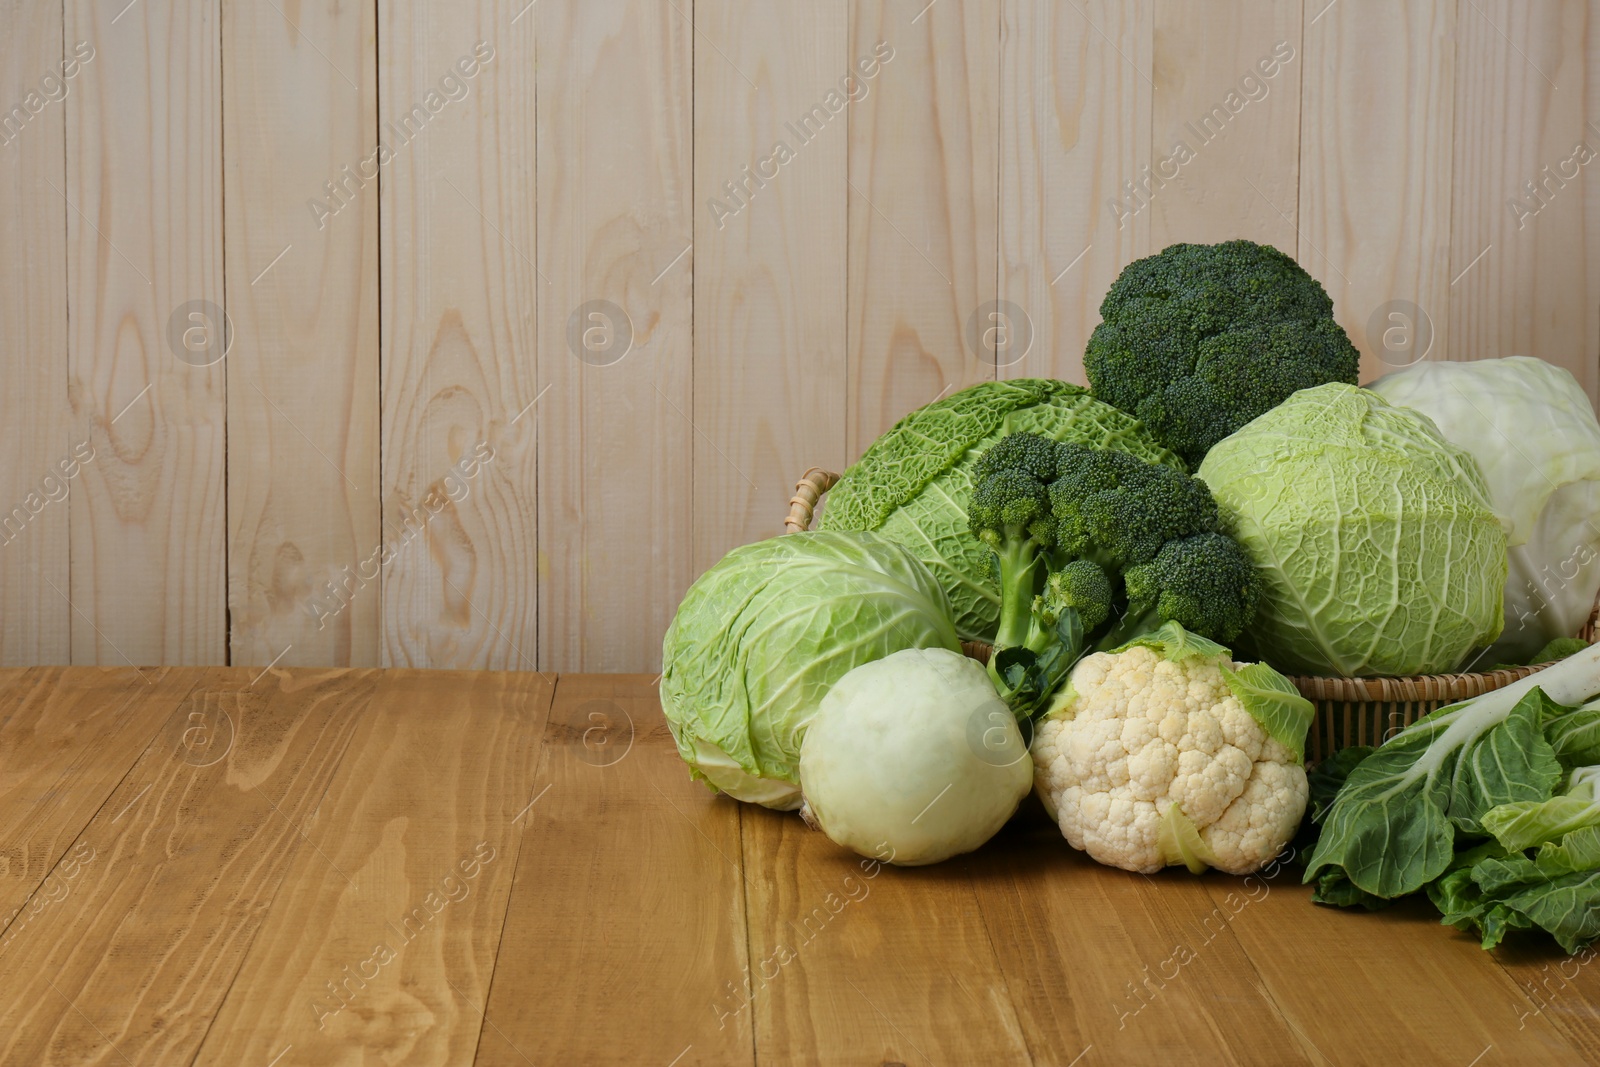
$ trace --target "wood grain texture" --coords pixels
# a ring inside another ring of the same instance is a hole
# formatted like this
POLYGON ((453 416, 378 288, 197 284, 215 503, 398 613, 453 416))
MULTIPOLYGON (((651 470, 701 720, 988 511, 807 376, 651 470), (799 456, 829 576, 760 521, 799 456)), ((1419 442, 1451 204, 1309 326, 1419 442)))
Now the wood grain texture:
POLYGON ((998 7, 982 0, 954 0, 924 8, 882 0, 858 0, 852 6, 847 66, 832 78, 823 107, 841 111, 816 138, 849 137, 848 262, 848 456, 853 459, 908 411, 975 382, 995 378, 999 364, 1014 362, 1013 347, 997 335, 994 348, 982 347, 994 329, 1016 329, 1015 324, 995 320, 998 201, 999 82, 998 7), (979 345, 974 349, 971 326, 977 321, 979 345))
POLYGON ((22 403, 4 403, 0 429, 0 454, 8 459, 0 469, 0 665, 63 664, 70 661, 71 608, 68 599, 68 503, 81 460, 72 454, 72 422, 67 398, 66 205, 60 192, 65 189, 65 101, 80 84, 84 64, 62 47, 63 23, 60 7, 18 0, 0 1, 0 24, 7 28, 0 45, 0 250, 0 378, 22 403))
POLYGON ((524 821, 524 837, 476 1063, 487 1065, 562 1063, 738 1064, 754 1062, 750 1010, 736 1010, 747 967, 745 902, 749 879, 766 875, 746 871, 740 847, 741 806, 690 780, 661 715, 654 687, 647 676, 563 676, 558 683, 541 759, 529 791, 540 798, 524 821))
POLYGON ((303 828, 306 835, 196 1060, 199 1064, 267 1063, 291 1046, 290 1063, 345 1063, 376 1055, 387 1062, 470 1063, 474 1056, 518 853, 554 679, 529 673, 393 671, 375 681, 370 705, 328 790, 303 828))
POLYGON ((662 636, 692 575, 693 510, 683 505, 692 492, 695 457, 692 314, 695 271, 693 98, 696 7, 690 0, 571 0, 546 3, 539 5, 539 261, 549 284, 541 287, 539 361, 547 394, 538 411, 541 468, 539 663, 556 670, 658 670, 662 636))
POLYGON ((701 572, 736 545, 778 533, 796 478, 812 464, 840 470, 846 457, 846 375, 847 131, 833 129, 845 116, 801 122, 814 106, 826 109, 825 94, 851 63, 846 0, 827 0, 803 6, 755 6, 732 0, 701 0, 696 6, 694 165, 695 178, 694 405, 685 414, 697 428, 693 475, 694 569, 701 572), (744 169, 777 165, 777 175, 761 187, 744 169))
POLYGON ((788 1064, 852 1064, 864 1062, 1029 1064, 1031 1060, 1000 957, 1011 944, 992 939, 980 915, 966 857, 927 868, 897 870, 842 849, 789 814, 747 807, 743 817, 749 945, 758 1062, 788 1064))
POLYGON ((1593 1063, 1600 1055, 1600 1019, 1593 1006, 1600 1001, 1600 979, 1594 965, 1600 950, 1592 947, 1570 956, 1551 943, 1506 943, 1494 953, 1496 962, 1515 984, 1518 993, 1508 998, 1514 1025, 1497 1011, 1496 1020, 1502 1033, 1521 1042, 1531 1029, 1534 1035, 1546 1033, 1541 1023, 1554 1028, 1582 1055, 1582 1062, 1593 1063))
POLYGON ((1089 2, 1071 7, 1041 0, 1008 0, 1003 4, 1000 181, 999 298, 1020 307, 1032 325, 1033 345, 1020 361, 999 369, 1002 377, 1056 377, 1083 384, 1082 356, 1106 289, 1127 262, 1149 253, 1150 212, 1115 207, 1124 195, 1123 185, 1150 163, 1153 82, 1150 76, 1153 0, 1125 3, 1089 2))
MULTIPOLYGON (((1020 1023, 1037 1063, 1064 1063, 1081 1054, 1085 1063, 1260 1064, 1265 1067, 1316 1062, 1265 994, 1257 966, 1238 941, 1233 928, 1240 912, 1273 884, 1212 876, 1201 882, 1175 870, 1148 877, 1099 866, 1067 847, 1056 827, 1030 798, 1022 813, 992 843, 970 860, 982 920, 997 947, 1020 1023), (1233 895, 1224 906, 1215 906, 1205 887, 1213 882, 1233 895)), ((1298 878, 1297 872, 1278 873, 1274 883, 1298 878)))
POLYGON ((1453 145, 1460 123, 1451 123, 1456 96, 1460 18, 1477 18, 1469 5, 1447 0, 1391 5, 1354 1, 1323 10, 1308 0, 1304 47, 1304 114, 1302 124, 1299 262, 1323 284, 1334 301, 1336 317, 1362 354, 1362 381, 1424 358, 1444 358, 1454 352, 1455 303, 1464 297, 1451 265, 1456 247, 1451 224, 1453 145))
POLYGON ((39 894, 39 887, 147 747, 156 742, 179 704, 197 681, 195 674, 162 669, 145 673, 116 667, 79 671, 39 668, 9 676, 0 697, 8 710, 0 725, 0 751, 5 755, 0 771, 0 936, 7 942, 22 935, 30 921, 50 903, 52 894, 39 894))
POLYGON ((381 165, 384 525, 379 566, 383 591, 383 663, 392 666, 533 669, 537 653, 537 579, 533 556, 536 512, 536 425, 547 409, 527 407, 538 394, 534 347, 538 278, 535 262, 534 93, 534 16, 512 0, 462 0, 442 5, 382 4, 379 133, 388 161, 381 165))
MULTIPOLYGON (((1408 900, 1377 913, 1312 906, 1309 886, 1300 885, 1297 869, 1268 884, 1269 888, 1232 920, 1231 928, 1258 971, 1264 990, 1298 1038, 1310 1049, 1312 1063, 1388 1062, 1398 1048, 1428 1048, 1435 1063, 1468 1063, 1475 1057, 1512 1064, 1576 1064, 1584 1062, 1549 1019, 1532 1018, 1520 1029, 1518 1015, 1528 1004, 1524 997, 1474 939, 1439 925, 1437 912, 1423 899, 1408 900), (1355 1026, 1342 1006, 1362 988, 1373 991, 1355 1026), (1305 951, 1308 944, 1319 946, 1313 958, 1305 951)), ((1216 880, 1207 890, 1220 903, 1223 880, 1216 880)))
MULTIPOLYGON (((65 42, 84 42, 95 56, 64 103, 67 119, 65 206, 70 403, 74 438, 87 437, 95 459, 84 465, 70 496, 70 584, 73 662, 89 664, 217 664, 226 660, 224 370, 181 362, 169 342, 171 318, 195 300, 214 310, 223 304, 222 87, 218 0, 180 5, 144 4, 122 13, 89 0, 65 0, 65 42)), ((18 407, 46 405, 50 398, 20 395, 18 407)), ((35 204, 52 218, 58 213, 55 199, 35 204)))
POLYGON ((1594 397, 1600 385, 1600 360, 1592 349, 1577 359, 1577 348, 1595 338, 1592 323, 1600 308, 1600 281, 1587 240, 1595 186, 1592 161, 1600 152, 1600 135, 1585 107, 1594 75, 1595 53, 1586 51, 1596 14, 1586 3, 1517 4, 1498 0, 1463 0, 1456 14, 1455 65, 1460 73, 1455 94, 1450 247, 1450 346, 1444 353, 1452 359, 1494 358, 1516 354, 1537 356, 1570 368, 1594 397))
POLYGON ((377 186, 369 176, 376 112, 374 7, 315 0, 290 7, 230 1, 224 16, 227 160, 227 308, 237 336, 228 360, 229 578, 232 664, 377 664, 380 590, 367 565, 381 548, 378 488, 377 186))
POLYGON ((1233 0, 1200 4, 1177 0, 839 0, 757 6, 726 0, 443 0, 431 5, 306 0, 31 4, 0 3, 0 454, 0 663, 377 665, 656 671, 661 637, 687 584, 734 546, 778 533, 794 481, 812 464, 840 470, 908 410, 988 376, 1083 378, 1081 357, 1106 289, 1126 264, 1174 242, 1253 237, 1291 251, 1326 286, 1371 378, 1411 359, 1538 355, 1600 390, 1600 0, 1233 0), (1030 339, 1015 362, 973 356, 972 327, 1030 339), (589 350, 626 326, 632 342, 620 361, 589 350), (70 62, 59 93, 43 77, 70 62))
POLYGON ((222 668, 200 674, 176 721, 186 724, 191 714, 216 731, 216 742, 202 750, 151 745, 79 835, 60 870, 68 892, 0 952, 0 1061, 41 1064, 157 1064, 192 1060, 305 836, 371 695, 372 675, 366 672, 290 673, 280 668, 251 684, 252 668, 222 668))
POLYGON ((958 1063, 1251 1065, 1400 1063, 1565 1065, 1592 1062, 1600 1045, 1591 954, 1568 959, 1544 938, 1515 934, 1493 954, 1446 927, 1421 899, 1376 914, 1314 907, 1293 865, 1244 879, 1171 870, 1149 878, 1099 866, 1069 849, 1033 800, 983 849, 934 867, 900 869, 864 862, 788 815, 735 804, 687 778, 647 676, 174 668, 144 683, 131 670, 41 669, 1 672, 0 816, 44 849, 47 871, 0 938, 0 1062, 35 1064, 439 1063, 518 1064, 958 1063))
POLYGON ((1305 261, 1296 236, 1301 80, 1301 0, 1275 0, 1222 7, 1156 0, 1152 57, 1154 87, 1150 189, 1133 197, 1135 208, 1144 200, 1151 215, 1151 251, 1179 242, 1210 243, 1242 237, 1272 245, 1305 261))

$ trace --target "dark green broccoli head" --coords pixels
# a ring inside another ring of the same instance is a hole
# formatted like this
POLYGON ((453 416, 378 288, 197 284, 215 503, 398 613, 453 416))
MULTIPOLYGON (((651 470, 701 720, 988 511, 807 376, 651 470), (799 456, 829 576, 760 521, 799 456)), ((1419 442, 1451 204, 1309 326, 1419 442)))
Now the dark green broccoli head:
POLYGON ((1107 619, 1111 611, 1114 594, 1113 582, 1098 564, 1077 558, 1049 575, 1044 592, 1036 598, 1034 610, 1044 628, 1053 630, 1062 611, 1068 608, 1077 609, 1085 631, 1096 631, 1107 619))
POLYGON ((1218 511, 1206 484, 1172 468, 1144 462, 1126 454, 1065 444, 1059 446, 1059 475, 1049 488, 1050 508, 1057 522, 1057 544, 1063 555, 1095 559, 1118 571, 1153 558, 1163 545, 1175 538, 1218 528, 1218 511))
POLYGON ((1026 474, 1042 482, 1049 482, 1056 477, 1060 464, 1060 447, 1057 442, 1038 434, 1028 433, 1012 433, 1003 438, 985 452, 974 466, 974 481, 981 482, 993 473, 1004 471, 1014 471, 1026 474))
POLYGON ((968 523, 973 532, 992 548, 999 549, 1003 543, 1025 535, 1042 548, 1053 547, 1056 541, 1056 521, 1051 512, 1048 487, 1058 471, 1058 444, 1042 436, 1020 433, 1007 436, 990 448, 974 467, 974 488, 968 508, 968 523))
POLYGON ((1219 512, 1206 484, 1175 469, 1124 454, 1017 432, 998 441, 974 465, 974 482, 968 513, 970 528, 994 553, 1002 604, 989 673, 1003 699, 1021 716, 1040 708, 1092 640, 1102 648, 1116 647, 1170 619, 1198 634, 1226 643, 1238 635, 1254 613, 1260 590, 1255 568, 1237 543, 1220 532, 1219 512), (1126 608, 1114 624, 1109 619, 1126 596, 1126 608))
POLYGON ((1333 316, 1332 303, 1322 285, 1285 253, 1250 241, 1236 240, 1214 245, 1178 244, 1128 265, 1110 288, 1100 308, 1103 321, 1092 334, 1085 353, 1085 370, 1095 396, 1141 419, 1151 434, 1195 468, 1213 444, 1302 389, 1334 381, 1357 384, 1359 354, 1333 316))
POLYGON ((1146 616, 1145 625, 1155 626, 1174 620, 1191 632, 1225 644, 1231 643, 1253 619, 1261 593, 1260 579, 1250 558, 1234 539, 1219 532, 1208 532, 1167 542, 1151 561, 1128 568, 1123 575, 1130 617, 1146 616))

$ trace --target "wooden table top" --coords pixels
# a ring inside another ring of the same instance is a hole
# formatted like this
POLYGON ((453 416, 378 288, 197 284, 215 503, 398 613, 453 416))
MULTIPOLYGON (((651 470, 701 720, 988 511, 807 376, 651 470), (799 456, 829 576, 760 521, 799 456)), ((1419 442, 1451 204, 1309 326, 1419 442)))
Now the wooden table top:
POLYGON ((924 869, 879 868, 839 849, 795 818, 719 799, 688 779, 663 722, 651 677, 353 670, 38 668, 0 671, 0 1064, 379 1064, 1080 1064, 1440 1064, 1467 1067, 1600 1061, 1600 970, 1536 942, 1486 953, 1419 904, 1370 915, 1314 907, 1292 867, 1263 878, 1140 876, 1100 867, 1071 851, 1041 813, 1024 814, 978 854, 924 869))

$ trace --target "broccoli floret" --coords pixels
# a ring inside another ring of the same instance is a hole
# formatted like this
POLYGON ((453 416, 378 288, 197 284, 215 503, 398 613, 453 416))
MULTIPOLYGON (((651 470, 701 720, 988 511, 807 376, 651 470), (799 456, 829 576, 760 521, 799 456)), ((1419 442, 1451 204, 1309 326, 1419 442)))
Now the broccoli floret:
POLYGON ((971 530, 996 554, 1001 595, 1000 623, 989 671, 1000 693, 1021 717, 1040 707, 1090 643, 1122 643, 1171 619, 1200 635, 1226 642, 1237 636, 1254 612, 1261 588, 1252 563, 1238 544, 1220 531, 1217 507, 1205 483, 1170 468, 1127 455, 1019 432, 1002 439, 974 465, 975 482, 968 516, 971 530), (1120 606, 1120 620, 1106 625, 1120 606))
POLYGON ((969 527, 995 554, 998 562, 1001 608, 996 647, 1024 646, 1033 625, 1033 599, 1042 591, 1048 571, 1042 554, 1056 548, 1058 524, 1051 511, 1048 487, 1058 472, 1059 445, 1045 437, 1029 434, 1012 434, 995 444, 974 466, 974 488, 968 508, 969 527))
POLYGON ((1058 524, 1057 543, 1062 555, 1092 560, 1117 573, 1133 565, 1151 560, 1169 540, 1192 533, 1217 529, 1218 514, 1215 502, 1204 483, 1170 467, 1145 462, 1124 453, 1067 444, 1059 446, 1059 476, 1049 487, 1051 511, 1058 524))
POLYGON ((1357 384, 1359 354, 1333 316, 1332 303, 1321 284, 1283 252, 1244 239, 1213 245, 1178 244, 1128 265, 1109 289, 1100 309, 1103 320, 1089 339, 1084 362, 1093 395, 1141 419, 1150 433, 1194 468, 1214 444, 1301 389, 1336 381, 1357 384))
POLYGON ((1176 621, 1188 631, 1230 645, 1253 619, 1261 594, 1260 578, 1250 558, 1234 539, 1218 532, 1207 532, 1167 542, 1151 561, 1130 567, 1123 574, 1127 600, 1125 617, 1102 638, 1098 647, 1111 649, 1168 621, 1176 621))
POLYGON ((1063 610, 1070 608, 1077 611, 1084 631, 1096 631, 1111 614, 1115 592, 1111 579, 1100 566, 1086 559, 1077 559, 1049 574, 1044 592, 1035 599, 1034 614, 1037 625, 1032 636, 1036 639, 1042 634, 1054 633, 1063 610))

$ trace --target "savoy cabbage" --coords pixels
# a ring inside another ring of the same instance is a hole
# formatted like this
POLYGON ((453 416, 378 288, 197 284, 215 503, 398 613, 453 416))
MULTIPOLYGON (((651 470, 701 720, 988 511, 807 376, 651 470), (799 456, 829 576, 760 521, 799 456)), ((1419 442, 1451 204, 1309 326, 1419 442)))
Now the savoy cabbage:
POLYGON ((972 489, 972 470, 980 456, 1007 434, 1024 431, 1092 447, 1117 449, 1147 461, 1184 469, 1182 461, 1154 441, 1135 418, 1090 396, 1086 389, 1048 378, 982 382, 910 413, 869 447, 828 494, 819 529, 869 531, 905 546, 930 569, 949 595, 958 629, 963 640, 993 640, 999 616, 999 593, 991 550, 969 531, 966 512, 972 489))

